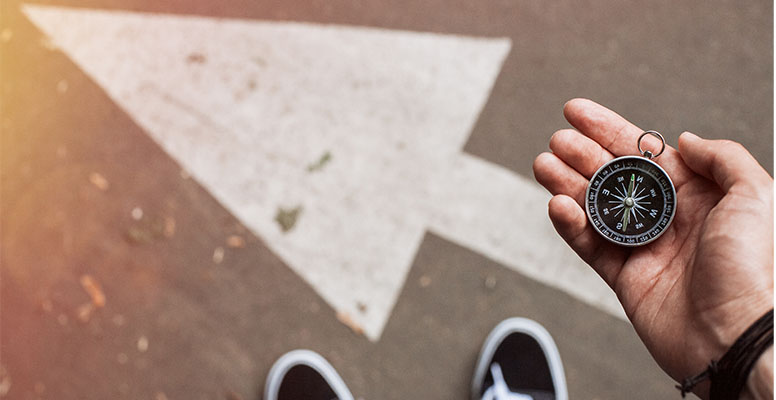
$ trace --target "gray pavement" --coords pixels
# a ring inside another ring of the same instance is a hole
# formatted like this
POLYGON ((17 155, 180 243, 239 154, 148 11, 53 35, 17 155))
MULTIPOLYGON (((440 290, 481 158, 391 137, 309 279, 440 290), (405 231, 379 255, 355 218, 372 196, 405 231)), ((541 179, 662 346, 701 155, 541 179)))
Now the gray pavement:
MULTIPOLYGON (((538 320, 553 334, 563 359, 572 399, 668 398, 677 394, 627 323, 429 232, 425 235, 381 339, 374 344, 341 323, 326 302, 192 178, 181 176, 180 168, 103 90, 62 53, 48 49, 39 31, 18 11, 18 1, 4 1, 0 17, 2 40, 2 121, 0 183, 0 383, 8 399, 257 399, 272 361, 297 346, 316 349, 333 363, 356 396, 370 399, 465 398, 478 348, 491 327, 503 318, 520 315, 538 320), (92 300, 80 281, 86 275, 95 278, 106 298, 104 307, 84 308, 92 300), (245 244, 226 248, 221 263, 213 261, 213 247, 233 234, 245 239, 245 244), (144 210, 138 221, 130 213, 135 206, 144 210), (92 175, 99 170, 104 182, 92 175)), ((773 158, 772 2, 645 2, 636 4, 604 2, 413 2, 295 1, 279 4, 236 1, 189 3, 97 0, 50 3, 71 6, 236 18, 306 21, 512 38, 512 48, 465 150, 529 178, 532 158, 545 148, 552 131, 566 126, 559 110, 573 96, 590 97, 611 107, 645 128, 660 130, 673 144, 681 130, 742 141, 770 172, 773 158)))

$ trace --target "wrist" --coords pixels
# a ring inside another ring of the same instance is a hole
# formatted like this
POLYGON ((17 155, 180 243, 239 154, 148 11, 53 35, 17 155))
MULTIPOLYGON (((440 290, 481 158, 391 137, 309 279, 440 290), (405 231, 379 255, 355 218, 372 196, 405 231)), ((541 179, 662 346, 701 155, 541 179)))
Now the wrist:
POLYGON ((773 369, 774 359, 773 346, 764 352, 755 364, 742 391, 740 398, 750 400, 773 399, 773 369))
POLYGON ((677 387, 681 392, 683 398, 686 393, 695 389, 703 394, 710 393, 712 399, 721 399, 732 400, 742 398, 772 398, 773 389, 773 326, 774 310, 771 309, 756 321, 740 336, 720 359, 711 361, 707 369, 697 375, 684 379, 677 387), (699 390, 698 384, 708 380, 710 384, 709 390, 699 390))

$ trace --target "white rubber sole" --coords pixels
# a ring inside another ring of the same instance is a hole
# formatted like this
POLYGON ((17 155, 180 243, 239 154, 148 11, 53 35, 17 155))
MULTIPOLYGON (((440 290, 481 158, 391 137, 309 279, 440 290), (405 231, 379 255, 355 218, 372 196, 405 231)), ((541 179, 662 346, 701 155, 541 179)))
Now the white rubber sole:
POLYGON ((479 356, 472 383, 471 400, 479 400, 483 382, 489 367, 489 363, 498 346, 506 336, 516 332, 527 334, 534 338, 540 345, 547 359, 553 382, 556 396, 556 400, 568 400, 566 381, 561 359, 555 342, 545 328, 533 320, 515 317, 504 320, 493 329, 485 341, 479 356))
POLYGON ((310 350, 299 349, 291 351, 283 355, 274 363, 269 373, 265 384, 264 397, 265 400, 277 400, 279 391, 283 378, 288 371, 295 366, 300 365, 305 365, 310 367, 317 371, 326 381, 338 397, 339 400, 353 400, 353 396, 342 379, 330 363, 317 353, 310 350))

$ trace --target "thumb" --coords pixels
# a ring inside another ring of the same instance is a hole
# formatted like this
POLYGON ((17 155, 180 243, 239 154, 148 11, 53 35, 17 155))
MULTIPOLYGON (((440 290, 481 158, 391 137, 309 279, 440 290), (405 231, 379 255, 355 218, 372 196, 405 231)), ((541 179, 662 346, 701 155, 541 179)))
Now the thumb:
POLYGON ((682 158, 689 168, 695 172, 716 182, 724 192, 728 192, 732 186, 738 183, 748 183, 754 185, 766 184, 771 178, 748 151, 741 144, 727 140, 709 140, 703 139, 689 132, 684 132, 679 139, 678 147, 682 158))

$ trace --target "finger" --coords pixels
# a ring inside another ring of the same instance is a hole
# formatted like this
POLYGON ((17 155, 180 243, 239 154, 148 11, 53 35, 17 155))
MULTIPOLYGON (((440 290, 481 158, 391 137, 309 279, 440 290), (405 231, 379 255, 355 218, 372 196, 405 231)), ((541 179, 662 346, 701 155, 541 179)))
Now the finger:
MULTIPOLYGON (((616 157, 627 155, 638 155, 638 139, 644 131, 616 113, 590 100, 584 99, 571 99, 564 107, 564 114, 569 123, 583 134, 596 142, 616 157)), ((673 147, 666 145, 664 152, 659 158, 654 160, 666 169, 676 186, 682 186, 692 175, 682 161, 677 151, 673 147)), ((641 142, 642 149, 651 151, 654 155, 659 153, 663 142, 651 135, 646 135, 641 142)))
POLYGON ((588 181, 576 171, 553 154, 545 152, 539 155, 535 160, 533 165, 533 169, 536 180, 550 192, 554 195, 563 194, 571 197, 577 201, 580 205, 583 203, 588 181))
POLYGON ((554 154, 589 180, 596 171, 604 164, 614 158, 610 152, 601 147, 598 143, 576 131, 571 129, 558 130, 551 138, 549 145, 554 154))
MULTIPOLYGON (((638 138, 644 131, 616 113, 590 100, 584 99, 573 99, 564 105, 564 115, 570 124, 589 137, 616 156, 629 155, 638 155, 637 142, 638 138)), ((649 135, 642 141, 642 148, 651 150, 655 154, 659 152, 661 147, 661 141, 649 135)))
POLYGON ((685 163, 697 173, 715 181, 724 192, 728 192, 735 184, 747 184, 752 187, 759 188, 766 187, 769 191, 772 180, 768 174, 751 154, 741 145, 735 142, 727 140, 706 140, 688 132, 684 132, 679 139, 679 151, 685 163))
POLYGON ((588 222, 586 215, 581 207, 570 197, 563 195, 556 195, 549 201, 549 216, 556 230, 559 234, 580 257, 584 261, 593 267, 611 288, 618 275, 625 258, 622 251, 596 233, 588 222))

